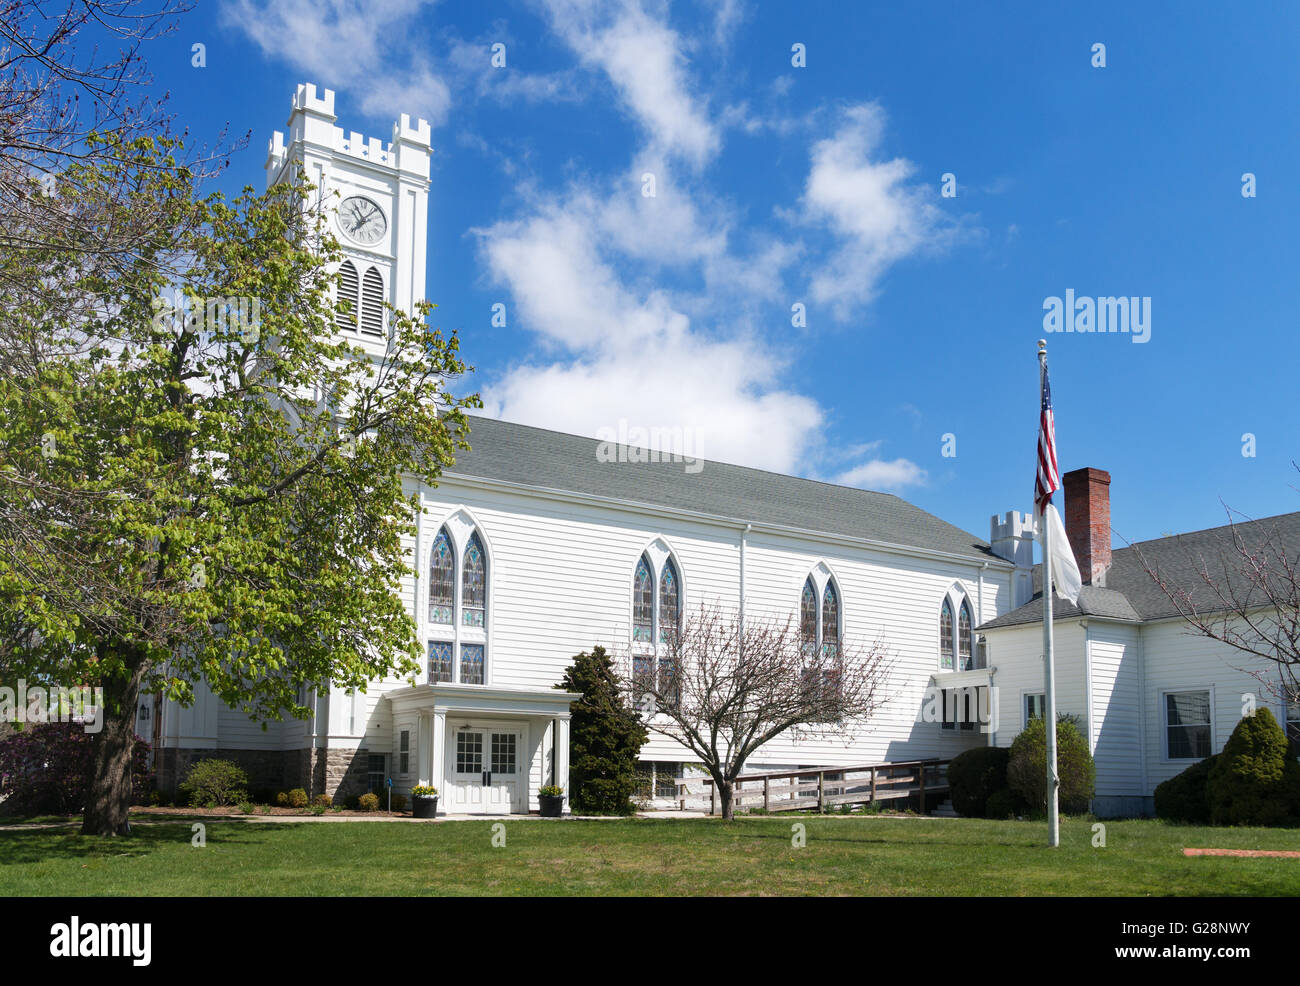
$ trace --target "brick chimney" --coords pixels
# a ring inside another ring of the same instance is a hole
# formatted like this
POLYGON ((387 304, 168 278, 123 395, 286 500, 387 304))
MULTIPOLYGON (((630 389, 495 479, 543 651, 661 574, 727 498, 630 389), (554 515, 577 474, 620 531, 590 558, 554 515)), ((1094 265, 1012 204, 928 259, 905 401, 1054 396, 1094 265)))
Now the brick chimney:
POLYGON ((1063 475, 1064 501, 1064 526, 1079 568, 1083 583, 1101 586, 1105 585, 1105 574, 1111 564, 1110 484, 1111 478, 1108 472, 1094 468, 1082 468, 1063 475))

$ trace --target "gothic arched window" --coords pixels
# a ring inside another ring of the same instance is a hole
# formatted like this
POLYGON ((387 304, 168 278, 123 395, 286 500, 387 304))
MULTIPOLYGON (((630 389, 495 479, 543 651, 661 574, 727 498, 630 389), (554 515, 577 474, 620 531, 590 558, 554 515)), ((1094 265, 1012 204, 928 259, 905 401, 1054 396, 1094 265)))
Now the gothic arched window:
POLYGON ((431 550, 430 563, 429 616, 430 623, 445 625, 452 625, 455 600, 455 554, 445 527, 438 534, 431 550))
POLYGON ((384 290, 383 279, 377 268, 372 266, 366 271, 362 286, 361 332, 374 335, 383 335, 384 317, 384 290))
POLYGON ((954 621, 952 603, 946 596, 942 605, 940 617, 940 662, 941 668, 949 670, 953 669, 954 652, 954 643, 953 639, 954 621))
POLYGON ((802 590, 800 608, 800 634, 801 646, 806 654, 816 653, 818 633, 818 610, 816 590, 812 578, 808 577, 802 590))
POLYGON ((967 602, 963 600, 959 613, 957 643, 958 670, 970 670, 972 666, 972 620, 970 608, 967 602))
POLYGON ((654 594, 654 583, 648 558, 643 555, 638 562, 634 576, 633 595, 633 642, 653 642, 654 594))
POLYGON ((669 643, 680 626, 680 606, 679 583, 676 570, 670 557, 664 563, 660 579, 659 592, 659 626, 660 642, 669 643))
POLYGON ((822 651, 824 656, 833 661, 838 658, 840 637, 840 617, 839 602, 833 581, 828 580, 824 592, 821 629, 822 651))
POLYGON ((462 596, 463 622, 464 626, 485 628, 486 594, 486 560, 477 531, 469 539, 464 554, 462 596))
POLYGON ((338 302, 336 309, 336 324, 341 330, 356 331, 359 307, 359 280, 356 267, 349 261, 344 261, 339 269, 338 302))

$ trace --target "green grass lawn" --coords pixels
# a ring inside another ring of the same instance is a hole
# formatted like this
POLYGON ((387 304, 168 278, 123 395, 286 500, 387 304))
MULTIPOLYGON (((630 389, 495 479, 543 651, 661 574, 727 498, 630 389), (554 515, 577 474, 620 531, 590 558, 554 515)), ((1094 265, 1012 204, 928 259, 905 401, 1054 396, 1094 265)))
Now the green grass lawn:
POLYGON ((1064 819, 1060 849, 1046 849, 1042 822, 847 817, 761 818, 734 821, 646 819, 598 821, 504 821, 506 846, 493 848, 491 819, 424 825, 376 822, 253 823, 208 820, 206 848, 192 848, 189 822, 137 825, 129 839, 83 839, 74 827, 34 830, 0 827, 0 895, 731 895, 1300 895, 1300 858, 1186 858, 1183 847, 1300 850, 1300 830, 1220 829, 1172 826, 1156 821, 1108 821, 1105 848, 1093 848, 1090 820, 1064 819), (792 848, 791 831, 796 821, 806 826, 806 847, 792 848))

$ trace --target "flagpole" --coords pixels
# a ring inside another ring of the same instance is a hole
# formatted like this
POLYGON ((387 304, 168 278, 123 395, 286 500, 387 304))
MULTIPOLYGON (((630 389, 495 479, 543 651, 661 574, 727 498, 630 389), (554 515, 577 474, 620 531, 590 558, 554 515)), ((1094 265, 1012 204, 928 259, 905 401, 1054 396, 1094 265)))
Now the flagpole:
MULTIPOLYGON (((1047 521, 1046 510, 1050 497, 1038 514, 1042 536, 1043 564, 1043 583, 1042 587, 1044 612, 1043 627, 1045 701, 1047 806, 1049 847, 1059 847, 1058 786, 1057 769, 1056 713, 1054 670, 1053 607, 1051 533, 1051 526, 1047 521)), ((1040 397, 1043 392, 1044 379, 1047 371, 1046 340, 1038 340, 1038 357, 1040 365, 1040 397)))

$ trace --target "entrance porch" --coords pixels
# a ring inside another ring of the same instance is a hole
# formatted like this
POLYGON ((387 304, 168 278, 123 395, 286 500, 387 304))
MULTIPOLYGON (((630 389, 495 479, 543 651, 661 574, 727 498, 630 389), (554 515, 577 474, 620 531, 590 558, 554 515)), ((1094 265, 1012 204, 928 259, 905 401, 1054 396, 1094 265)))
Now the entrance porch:
POLYGON ((580 695, 551 689, 511 689, 459 683, 437 683, 398 689, 387 693, 393 713, 394 750, 400 750, 404 732, 412 758, 407 789, 416 784, 432 785, 439 791, 439 813, 496 815, 525 814, 539 809, 537 794, 541 786, 554 784, 564 788, 564 812, 569 811, 569 708, 580 695))

